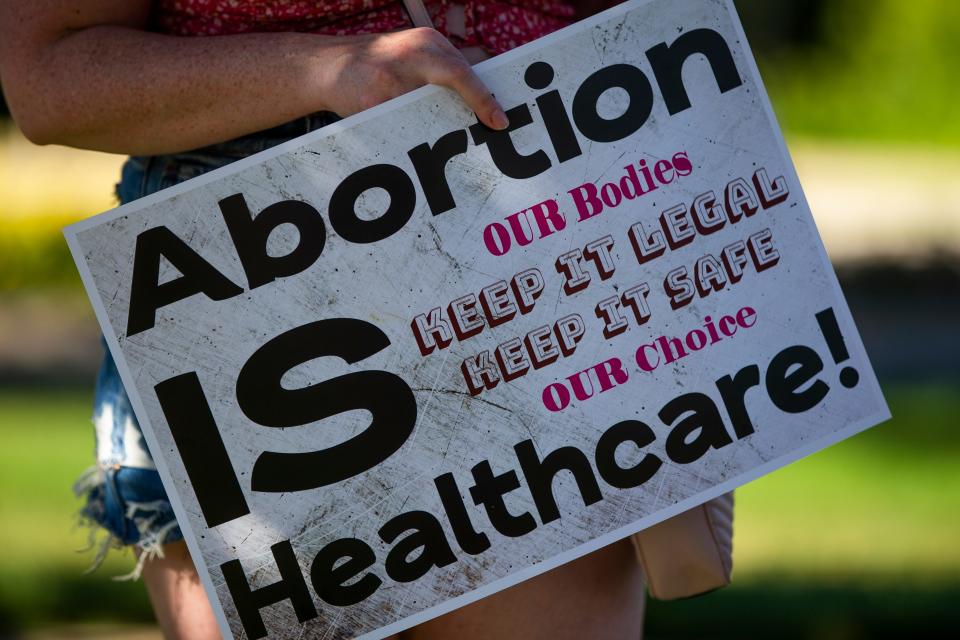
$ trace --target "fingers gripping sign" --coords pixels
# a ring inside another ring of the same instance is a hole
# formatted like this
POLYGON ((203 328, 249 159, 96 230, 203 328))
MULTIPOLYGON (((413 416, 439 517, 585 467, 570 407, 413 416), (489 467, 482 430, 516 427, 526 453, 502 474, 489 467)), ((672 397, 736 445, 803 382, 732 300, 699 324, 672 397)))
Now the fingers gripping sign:
POLYGON ((391 33, 349 37, 338 65, 329 71, 336 74, 342 91, 328 99, 333 111, 343 116, 351 115, 428 84, 445 87, 457 93, 483 124, 499 131, 507 127, 508 120, 502 107, 459 50, 444 36, 433 28, 415 28, 391 33))

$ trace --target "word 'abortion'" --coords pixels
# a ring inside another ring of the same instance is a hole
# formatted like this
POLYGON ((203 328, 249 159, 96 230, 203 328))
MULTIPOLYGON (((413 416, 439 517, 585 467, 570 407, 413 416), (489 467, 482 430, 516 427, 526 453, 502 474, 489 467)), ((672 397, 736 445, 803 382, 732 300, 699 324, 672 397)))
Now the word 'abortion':
MULTIPOLYGON (((557 164, 582 156, 581 136, 593 144, 618 142, 636 133, 648 122, 657 103, 649 74, 636 65, 620 63, 605 66, 587 76, 575 90, 569 111, 558 89, 548 90, 556 77, 552 65, 540 60, 528 66, 523 79, 532 90, 547 90, 534 99, 557 164), (613 89, 624 91, 628 98, 626 109, 617 117, 605 118, 599 106, 603 94, 613 89)), ((241 192, 217 202, 245 274, 250 290, 302 272, 314 264, 323 252, 327 237, 327 222, 312 204, 299 200, 284 200, 265 207, 257 216, 251 213, 241 192), (282 224, 292 224, 300 234, 298 244, 284 256, 267 255, 266 246, 270 234, 282 224)), ((243 294, 244 288, 227 277, 166 226, 157 226, 141 232, 137 238, 126 332, 129 337, 154 327, 158 309, 200 293, 213 300, 223 300, 243 294), (161 284, 159 275, 162 258, 178 269, 182 276, 161 284)), ((545 149, 523 154, 516 146, 511 134, 533 124, 534 118, 527 103, 508 108, 509 127, 499 132, 478 123, 442 135, 433 143, 418 144, 406 154, 433 217, 458 207, 446 174, 450 160, 467 152, 469 141, 487 151, 493 164, 504 176, 521 181, 547 172, 555 163, 545 149)), ((333 190, 327 207, 327 220, 340 239, 351 243, 372 244, 392 236, 406 225, 417 207, 417 190, 409 171, 396 164, 381 163, 363 167, 346 176, 333 190), (358 214, 357 203, 371 189, 383 189, 389 196, 389 204, 379 217, 358 214)), ((667 113, 672 117, 693 107, 683 77, 684 64, 693 57, 695 64, 708 64, 721 95, 744 85, 725 37, 712 29, 700 28, 685 32, 669 44, 663 42, 646 50, 646 57, 667 113)))

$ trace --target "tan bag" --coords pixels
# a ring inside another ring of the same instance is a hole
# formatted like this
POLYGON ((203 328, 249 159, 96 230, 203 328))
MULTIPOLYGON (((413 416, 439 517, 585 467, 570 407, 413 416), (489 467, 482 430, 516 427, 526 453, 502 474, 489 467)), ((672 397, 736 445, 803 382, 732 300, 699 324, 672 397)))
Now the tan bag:
POLYGON ((732 578, 733 493, 728 493, 632 536, 631 540, 644 570, 650 595, 658 600, 670 600, 698 595, 727 585, 732 578))

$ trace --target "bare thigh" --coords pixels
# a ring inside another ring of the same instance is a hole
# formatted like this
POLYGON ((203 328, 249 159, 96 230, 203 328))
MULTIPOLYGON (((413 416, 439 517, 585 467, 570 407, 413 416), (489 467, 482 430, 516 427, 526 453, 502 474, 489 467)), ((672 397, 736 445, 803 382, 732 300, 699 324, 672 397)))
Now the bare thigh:
POLYGON ((165 638, 169 640, 216 640, 221 637, 214 614, 186 545, 183 541, 164 545, 164 557, 151 559, 144 564, 142 577, 147 589, 159 625, 165 638))
POLYGON ((527 640, 583 640, 638 640, 642 637, 645 597, 645 587, 640 568, 629 540, 623 540, 612 545, 525 582, 402 633, 400 640, 476 640, 520 638, 527 640))
MULTIPOLYGON (((645 597, 645 586, 632 546, 627 539, 605 548, 520 584, 392 637, 387 640, 477 640, 519 638, 526 640, 583 640, 638 640, 642 637, 645 597)), ((213 640, 220 637, 213 613, 185 544, 180 542, 165 546, 165 558, 151 560, 145 564, 143 575, 158 621, 165 637, 172 639, 213 640)))

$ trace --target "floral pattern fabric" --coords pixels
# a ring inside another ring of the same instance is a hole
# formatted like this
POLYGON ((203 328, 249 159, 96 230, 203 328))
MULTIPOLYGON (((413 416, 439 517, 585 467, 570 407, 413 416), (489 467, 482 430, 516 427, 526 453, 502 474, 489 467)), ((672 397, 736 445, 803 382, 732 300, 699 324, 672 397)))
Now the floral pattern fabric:
MULTIPOLYGON (((331 35, 350 35, 386 32, 410 27, 411 23, 401 0, 157 0, 154 5, 153 24, 156 31, 183 36, 222 35, 255 32, 295 31, 331 35)), ((463 0, 465 28, 462 36, 447 33, 446 15, 452 0, 426 0, 425 4, 438 30, 460 47, 479 46, 492 55, 507 51, 568 25, 573 21, 574 7, 562 0, 463 0)))

